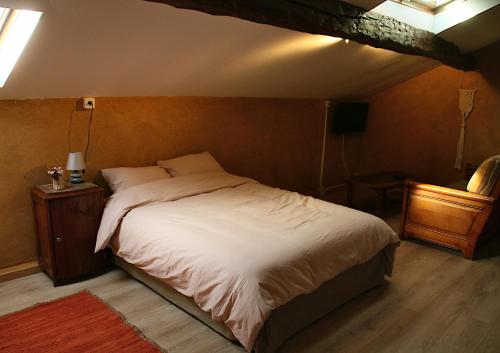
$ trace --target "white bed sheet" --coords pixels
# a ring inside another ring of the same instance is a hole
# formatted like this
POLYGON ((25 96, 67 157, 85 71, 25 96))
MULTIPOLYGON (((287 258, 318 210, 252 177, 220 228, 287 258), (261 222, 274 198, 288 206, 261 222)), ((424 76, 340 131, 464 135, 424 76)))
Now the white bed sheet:
MULTIPOLYGON (((324 282, 351 267, 365 262, 385 248, 391 265, 398 238, 386 223, 372 215, 291 192, 266 186, 249 179, 220 172, 179 177, 157 181, 132 188, 114 195, 106 207, 99 233, 97 249, 105 247, 113 235, 112 246, 116 254, 151 275, 161 279, 184 295, 192 297, 201 309, 211 313, 213 319, 223 321, 247 350, 251 350, 257 334, 272 310, 288 302, 298 295, 312 292, 324 282)), ((393 268, 387 268, 388 275, 393 268)))

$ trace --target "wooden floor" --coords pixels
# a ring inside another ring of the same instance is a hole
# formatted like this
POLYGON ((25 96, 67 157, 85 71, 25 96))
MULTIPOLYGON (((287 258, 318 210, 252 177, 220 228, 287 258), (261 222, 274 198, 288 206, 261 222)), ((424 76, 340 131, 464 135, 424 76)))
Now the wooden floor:
MULTIPOLYGON (((500 247, 498 242, 486 246, 479 260, 473 262, 463 259, 458 253, 405 240, 398 250, 394 275, 385 285, 370 291, 348 303, 294 337, 283 346, 280 353, 337 352, 424 352, 428 353, 461 352, 500 352, 500 247)), ((170 353, 206 353, 243 352, 242 348, 228 341, 118 269, 99 277, 81 283, 55 288, 44 274, 37 274, 0 284, 0 315, 26 308, 40 302, 49 301, 87 288, 124 315, 130 323, 138 327, 147 336, 170 353)), ((387 219, 391 226, 397 228, 398 218, 394 216, 387 219)))

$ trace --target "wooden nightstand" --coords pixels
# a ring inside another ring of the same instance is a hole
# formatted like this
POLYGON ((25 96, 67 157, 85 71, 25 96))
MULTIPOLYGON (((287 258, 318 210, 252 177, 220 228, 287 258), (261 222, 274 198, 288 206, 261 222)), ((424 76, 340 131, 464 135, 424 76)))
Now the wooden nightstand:
POLYGON ((104 272, 109 266, 108 252, 104 251, 94 254, 97 233, 101 218, 104 205, 103 189, 92 183, 87 183, 74 186, 70 186, 64 190, 55 192, 49 187, 44 185, 35 187, 32 191, 33 208, 38 238, 38 258, 40 266, 53 280, 55 286, 72 282, 79 279, 104 272))

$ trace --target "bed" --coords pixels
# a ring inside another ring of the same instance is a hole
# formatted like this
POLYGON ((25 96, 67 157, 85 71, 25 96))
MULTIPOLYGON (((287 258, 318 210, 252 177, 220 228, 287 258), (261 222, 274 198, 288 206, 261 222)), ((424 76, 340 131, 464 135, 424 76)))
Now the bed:
POLYGON ((246 350, 261 353, 273 352, 289 337, 353 297, 383 282, 385 275, 391 274, 398 238, 385 222, 371 215, 295 193, 263 185, 253 180, 218 170, 159 179, 130 187, 114 194, 106 204, 96 244, 96 251, 110 245, 115 255, 117 265, 227 338, 238 341, 246 350))

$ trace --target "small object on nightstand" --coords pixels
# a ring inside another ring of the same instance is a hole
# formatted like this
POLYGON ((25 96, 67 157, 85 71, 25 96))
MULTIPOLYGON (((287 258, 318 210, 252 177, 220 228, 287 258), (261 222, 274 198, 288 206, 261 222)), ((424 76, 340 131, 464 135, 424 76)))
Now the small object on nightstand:
POLYGON ((32 189, 33 207, 38 238, 38 258, 40 266, 52 279, 55 286, 73 282, 79 279, 104 272, 109 266, 108 252, 104 251, 94 254, 97 233, 101 218, 104 205, 103 189, 92 183, 85 183, 71 186, 63 190, 56 191, 49 185, 41 185, 32 189))
POLYGON ((48 170, 48 174, 51 176, 52 182, 52 188, 57 191, 59 190, 63 190, 65 187, 65 182, 63 178, 64 172, 62 168, 63 167, 52 167, 52 168, 48 170))
POLYGON ((83 175, 85 168, 84 158, 81 152, 70 152, 68 156, 67 164, 66 168, 70 173, 70 177, 69 182, 73 184, 79 184, 84 182, 83 175))

